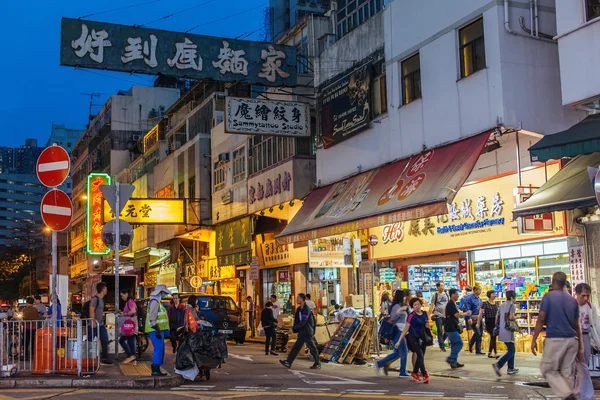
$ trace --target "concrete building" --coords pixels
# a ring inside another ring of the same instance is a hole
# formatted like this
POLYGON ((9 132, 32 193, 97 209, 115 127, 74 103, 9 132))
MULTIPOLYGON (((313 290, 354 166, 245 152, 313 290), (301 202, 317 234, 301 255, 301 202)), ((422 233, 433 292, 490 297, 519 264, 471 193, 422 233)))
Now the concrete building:
MULTIPOLYGON (((87 184, 89 174, 93 171, 105 173, 112 177, 116 177, 130 166, 131 162, 143 154, 142 137, 162 119, 163 113, 179 98, 179 89, 133 86, 129 90, 110 96, 73 148, 73 162, 71 172, 73 184, 72 198, 74 213, 70 233, 70 279, 84 277, 88 274, 100 273, 111 266, 111 262, 104 263, 102 256, 88 257, 87 220, 88 189, 87 184)), ((72 292, 80 291, 82 279, 78 279, 79 286, 73 288, 72 292)))
POLYGON ((14 172, 14 148, 8 147, 0 147, 0 173, 10 173, 14 172))
POLYGON ((25 144, 20 146, 19 148, 15 148, 14 161, 15 173, 20 174, 36 174, 36 166, 37 160, 44 148, 42 147, 38 147, 38 143, 36 139, 26 139, 25 144))
MULTIPOLYGON (((53 122, 50 136, 46 144, 47 147, 54 144, 63 147, 71 156, 75 145, 83 134, 85 130, 69 128, 62 124, 54 124, 53 122)), ((72 188, 72 181, 71 177, 68 177, 63 184, 61 189, 70 195, 72 188)))

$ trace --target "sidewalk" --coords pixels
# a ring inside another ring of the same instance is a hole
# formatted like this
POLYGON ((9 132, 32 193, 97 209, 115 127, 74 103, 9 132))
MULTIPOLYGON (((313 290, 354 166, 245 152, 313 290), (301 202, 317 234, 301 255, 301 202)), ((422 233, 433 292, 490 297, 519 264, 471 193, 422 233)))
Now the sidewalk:
POLYGON ((117 363, 111 366, 105 366, 101 365, 99 370, 96 374, 85 377, 80 377, 72 375, 34 375, 30 372, 18 372, 15 378, 0 379, 0 388, 97 388, 120 389, 139 389, 168 388, 178 386, 183 383, 183 377, 174 373, 175 355, 171 353, 171 344, 166 342, 165 361, 161 369, 169 375, 162 377, 152 377, 150 368, 152 353, 151 345, 138 361, 127 365, 117 363))

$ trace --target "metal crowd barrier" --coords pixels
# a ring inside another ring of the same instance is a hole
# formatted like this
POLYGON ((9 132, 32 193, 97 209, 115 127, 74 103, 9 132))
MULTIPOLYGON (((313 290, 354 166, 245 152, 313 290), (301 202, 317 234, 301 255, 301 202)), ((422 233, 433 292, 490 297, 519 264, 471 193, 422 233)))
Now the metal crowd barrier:
POLYGON ((0 376, 10 376, 20 371, 27 372, 37 375, 55 374, 84 375, 94 374, 99 370, 100 362, 99 324, 93 319, 63 319, 57 322, 56 333, 56 342, 53 344, 53 326, 50 320, 25 321, 21 320, 15 320, 0 322, 0 376))

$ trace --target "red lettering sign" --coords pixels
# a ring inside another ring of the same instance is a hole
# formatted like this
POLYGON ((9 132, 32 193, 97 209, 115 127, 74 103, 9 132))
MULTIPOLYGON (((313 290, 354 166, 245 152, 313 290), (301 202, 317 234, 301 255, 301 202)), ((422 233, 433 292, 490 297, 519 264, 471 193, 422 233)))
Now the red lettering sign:
POLYGON ((388 225, 385 225, 383 229, 382 241, 384 244, 389 242, 402 241, 404 235, 403 226, 403 222, 400 222, 388 225))

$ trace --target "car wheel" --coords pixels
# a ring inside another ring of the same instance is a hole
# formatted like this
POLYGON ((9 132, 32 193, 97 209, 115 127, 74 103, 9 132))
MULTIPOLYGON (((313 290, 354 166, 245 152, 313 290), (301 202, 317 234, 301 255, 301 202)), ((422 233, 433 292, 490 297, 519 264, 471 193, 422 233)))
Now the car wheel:
POLYGON ((246 339, 235 339, 236 344, 240 345, 244 344, 245 340, 246 339))

